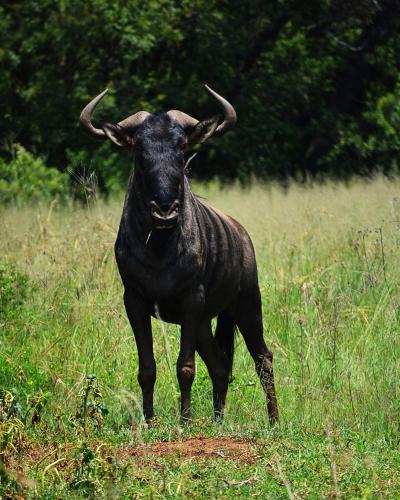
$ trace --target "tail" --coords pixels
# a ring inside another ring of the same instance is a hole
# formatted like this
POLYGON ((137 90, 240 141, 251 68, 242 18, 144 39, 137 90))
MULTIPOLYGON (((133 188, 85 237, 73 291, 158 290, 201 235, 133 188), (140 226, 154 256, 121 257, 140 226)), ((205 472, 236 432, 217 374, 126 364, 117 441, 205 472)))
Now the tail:
POLYGON ((232 369, 234 353, 234 341, 235 325, 229 313, 225 311, 218 315, 217 324, 215 334, 215 338, 218 344, 224 353, 228 361, 229 370, 230 378, 230 382, 232 379, 232 369))

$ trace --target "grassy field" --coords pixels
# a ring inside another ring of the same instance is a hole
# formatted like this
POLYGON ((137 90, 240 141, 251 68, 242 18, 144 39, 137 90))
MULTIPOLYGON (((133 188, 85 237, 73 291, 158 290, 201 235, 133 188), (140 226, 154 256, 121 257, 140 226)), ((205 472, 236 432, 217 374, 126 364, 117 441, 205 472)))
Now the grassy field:
POLYGON ((217 185, 197 186, 197 191, 215 206, 234 216, 247 228, 255 243, 263 301, 265 336, 274 353, 276 381, 281 417, 280 426, 269 429, 263 394, 241 336, 237 335, 233 379, 228 394, 226 417, 222 424, 212 423, 211 384, 200 358, 193 390, 194 425, 180 428, 178 414, 178 388, 175 373, 180 334, 177 326, 153 322, 158 373, 155 398, 156 423, 147 429, 140 414, 140 392, 136 379, 137 353, 122 303, 122 288, 114 260, 113 249, 123 198, 81 207, 59 207, 56 203, 28 209, 3 209, 0 213, 0 477, 2 498, 150 498, 233 498, 253 496, 263 498, 400 498, 400 295, 400 183, 379 179, 369 182, 308 187, 293 186, 285 192, 276 187, 229 188, 221 191, 217 185))

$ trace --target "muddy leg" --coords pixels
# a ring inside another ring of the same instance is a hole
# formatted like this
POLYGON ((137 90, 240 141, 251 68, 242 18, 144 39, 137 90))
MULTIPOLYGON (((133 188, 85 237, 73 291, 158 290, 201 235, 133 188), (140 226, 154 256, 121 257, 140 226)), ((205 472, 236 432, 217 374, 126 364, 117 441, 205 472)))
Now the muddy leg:
POLYGON ((181 326, 181 342, 179 356, 177 362, 177 375, 181 393, 181 423, 191 422, 191 388, 195 374, 195 352, 199 327, 201 323, 204 301, 204 289, 201 284, 197 289, 191 291, 191 293, 183 300, 181 305, 183 313, 183 318, 181 326))
POLYGON ((195 338, 182 332, 180 353, 177 362, 177 376, 181 393, 181 423, 185 423, 190 422, 192 418, 191 411, 191 388, 195 374, 195 338))

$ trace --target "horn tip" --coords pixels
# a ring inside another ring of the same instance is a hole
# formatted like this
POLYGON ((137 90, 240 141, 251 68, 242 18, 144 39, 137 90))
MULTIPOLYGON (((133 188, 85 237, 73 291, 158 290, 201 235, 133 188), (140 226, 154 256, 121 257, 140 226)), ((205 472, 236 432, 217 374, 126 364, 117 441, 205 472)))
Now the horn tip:
POLYGON ((213 90, 209 85, 206 84, 204 85, 206 89, 207 89, 209 93, 218 99, 220 97, 218 93, 213 90))

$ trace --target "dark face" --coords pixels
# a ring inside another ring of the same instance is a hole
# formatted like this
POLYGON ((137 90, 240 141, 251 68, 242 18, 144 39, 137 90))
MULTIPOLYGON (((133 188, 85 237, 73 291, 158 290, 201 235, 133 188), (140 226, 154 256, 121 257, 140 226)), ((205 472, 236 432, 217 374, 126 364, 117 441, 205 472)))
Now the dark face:
POLYGON ((107 88, 88 103, 82 111, 80 117, 81 124, 92 134, 97 137, 108 138, 117 146, 126 147, 135 152, 135 178, 148 209, 154 228, 169 229, 178 226, 181 215, 184 191, 184 151, 197 144, 201 144, 214 134, 220 135, 236 123, 236 113, 232 105, 224 98, 206 85, 207 90, 218 101, 222 108, 223 116, 215 115, 210 118, 200 121, 179 110, 171 110, 166 113, 151 114, 146 111, 139 111, 117 123, 104 122, 99 129, 92 124, 91 117, 92 113, 98 103, 108 93, 107 88))
POLYGON ((155 229, 170 229, 179 225, 180 211, 183 201, 183 190, 186 135, 182 127, 172 120, 166 113, 150 115, 137 130, 135 138, 135 177, 141 188, 147 206, 150 212, 152 222, 155 229))

